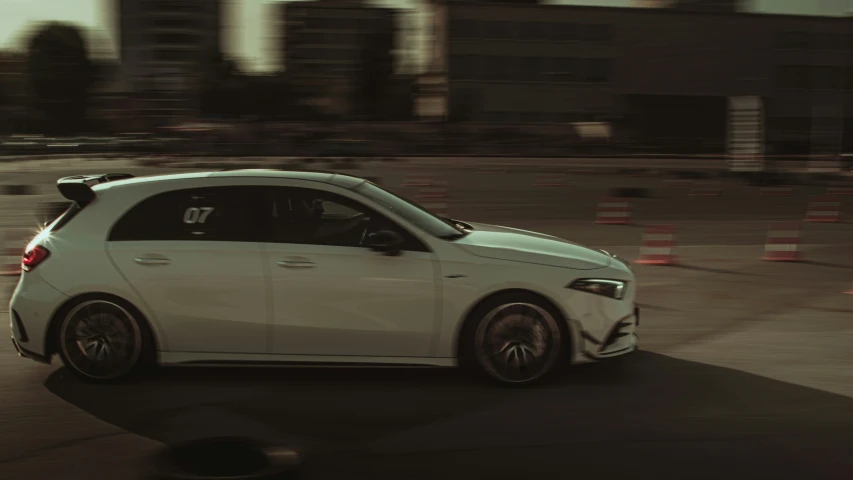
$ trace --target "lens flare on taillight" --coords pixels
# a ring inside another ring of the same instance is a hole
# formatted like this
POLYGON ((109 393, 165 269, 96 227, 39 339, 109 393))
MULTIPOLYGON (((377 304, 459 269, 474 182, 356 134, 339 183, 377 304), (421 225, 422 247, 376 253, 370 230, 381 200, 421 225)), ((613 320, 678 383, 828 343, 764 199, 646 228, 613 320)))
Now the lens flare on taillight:
POLYGON ((46 248, 40 245, 36 245, 24 252, 21 265, 22 270, 26 272, 30 272, 50 256, 50 252, 46 248))

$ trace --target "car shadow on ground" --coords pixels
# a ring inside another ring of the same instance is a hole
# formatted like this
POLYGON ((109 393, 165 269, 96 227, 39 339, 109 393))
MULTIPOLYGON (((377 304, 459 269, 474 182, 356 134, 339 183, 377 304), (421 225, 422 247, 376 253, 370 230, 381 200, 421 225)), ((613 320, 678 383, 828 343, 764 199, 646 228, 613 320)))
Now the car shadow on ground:
POLYGON ((616 364, 594 364, 575 367, 546 385, 533 388, 504 388, 473 382, 460 371, 445 369, 275 369, 183 368, 163 369, 131 384, 92 385, 79 382, 64 369, 57 370, 46 380, 46 387, 56 395, 105 422, 164 443, 218 435, 250 436, 298 446, 310 452, 301 478, 442 479, 563 477, 571 473, 607 478, 630 475, 642 478, 737 478, 846 479, 853 470, 853 399, 739 372, 640 351, 616 364))

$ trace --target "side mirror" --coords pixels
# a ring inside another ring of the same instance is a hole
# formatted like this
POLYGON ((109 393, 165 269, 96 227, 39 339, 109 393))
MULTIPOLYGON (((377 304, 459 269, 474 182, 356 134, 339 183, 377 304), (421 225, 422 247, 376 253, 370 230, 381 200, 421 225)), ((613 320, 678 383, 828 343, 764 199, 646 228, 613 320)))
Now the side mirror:
POLYGON ((369 234, 366 239, 365 245, 374 251, 381 252, 390 256, 395 256, 400 254, 404 240, 402 236, 396 232, 391 230, 383 230, 369 234))

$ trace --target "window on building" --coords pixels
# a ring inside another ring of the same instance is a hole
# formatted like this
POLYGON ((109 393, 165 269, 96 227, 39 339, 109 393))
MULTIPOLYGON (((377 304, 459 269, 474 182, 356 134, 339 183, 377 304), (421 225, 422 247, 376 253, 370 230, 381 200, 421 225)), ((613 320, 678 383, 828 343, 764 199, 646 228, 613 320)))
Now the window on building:
POLYGON ((580 40, 584 42, 597 43, 606 42, 610 40, 610 29, 608 25, 596 24, 590 24, 588 25, 580 25, 579 28, 580 40))
POLYGON ((810 73, 810 68, 806 66, 781 66, 777 68, 776 77, 776 84, 778 88, 789 89, 809 89, 811 85, 810 73))
POLYGON ((156 61, 183 61, 189 58, 189 52, 184 50, 155 50, 154 57, 156 61))
POLYGON ((812 68, 812 84, 814 89, 825 90, 840 90, 843 86, 843 70, 841 67, 829 66, 817 66, 812 68))
POLYGON ((200 38, 198 34, 184 33, 161 33, 154 35, 154 42, 163 45, 178 45, 195 44, 199 42, 200 38))
POLYGON ((557 79, 566 82, 572 82, 577 81, 578 77, 577 72, 576 61, 574 58, 563 57, 555 59, 554 69, 557 79))
POLYGON ((196 28, 198 24, 197 20, 193 18, 187 17, 165 16, 153 18, 152 23, 157 26, 165 28, 188 29, 196 28))
POLYGON ((152 11, 176 13, 196 13, 198 10, 198 5, 191 3, 176 3, 171 0, 161 0, 159 1, 151 2, 149 5, 152 11))
POLYGON ((535 57, 520 57, 520 78, 526 81, 535 81, 539 79, 540 75, 540 68, 539 59, 535 57))
POLYGON ((602 83, 610 81, 610 61, 607 59, 586 59, 586 65, 584 77, 584 81, 592 83, 602 83))
POLYGON ((488 21, 484 23, 484 38, 491 39, 495 39, 500 38, 501 27, 500 26, 500 22, 492 21, 488 21))
POLYGON ((513 23, 501 21, 502 22, 497 22, 496 28, 497 30, 497 34, 496 38, 506 40, 515 38, 515 31, 513 23))
POLYGON ((580 36, 581 25, 570 23, 566 23, 561 25, 560 30, 559 40, 564 41, 577 41, 580 36))
POLYGON ((522 40, 538 40, 544 37, 547 32, 542 31, 543 24, 536 22, 522 22, 518 24, 519 29, 519 33, 518 38, 522 40))
POLYGON ((507 79, 517 81, 523 81, 524 79, 521 62, 521 58, 514 56, 508 56, 504 57, 507 64, 507 79))
POLYGON ((815 48, 819 50, 836 51, 843 51, 845 48, 845 36, 834 33, 823 33, 814 35, 815 43, 815 48))
POLYGON ((453 38, 471 38, 471 33, 472 21, 467 19, 453 19, 450 23, 450 36, 453 38))
POLYGON ((463 79, 468 79, 472 78, 471 64, 468 60, 471 56, 463 55, 453 55, 450 60, 450 69, 454 78, 463 79))
POLYGON ((525 124, 534 123, 539 123, 539 117, 538 113, 534 112, 522 112, 520 115, 520 122, 525 124))
POLYGON ((486 78, 490 80, 494 80, 499 79, 503 66, 502 65, 502 57, 496 56, 486 56, 486 78))

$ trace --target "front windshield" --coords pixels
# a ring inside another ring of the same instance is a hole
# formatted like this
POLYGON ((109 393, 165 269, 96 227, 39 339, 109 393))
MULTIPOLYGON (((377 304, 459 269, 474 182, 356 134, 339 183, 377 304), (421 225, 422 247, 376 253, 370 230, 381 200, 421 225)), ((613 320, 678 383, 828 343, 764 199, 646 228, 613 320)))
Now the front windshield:
POLYGON ((437 216, 415 203, 400 197, 369 182, 365 182, 356 188, 357 192, 372 200, 398 215, 427 233, 438 238, 449 239, 458 238, 466 234, 465 230, 448 221, 437 216))

